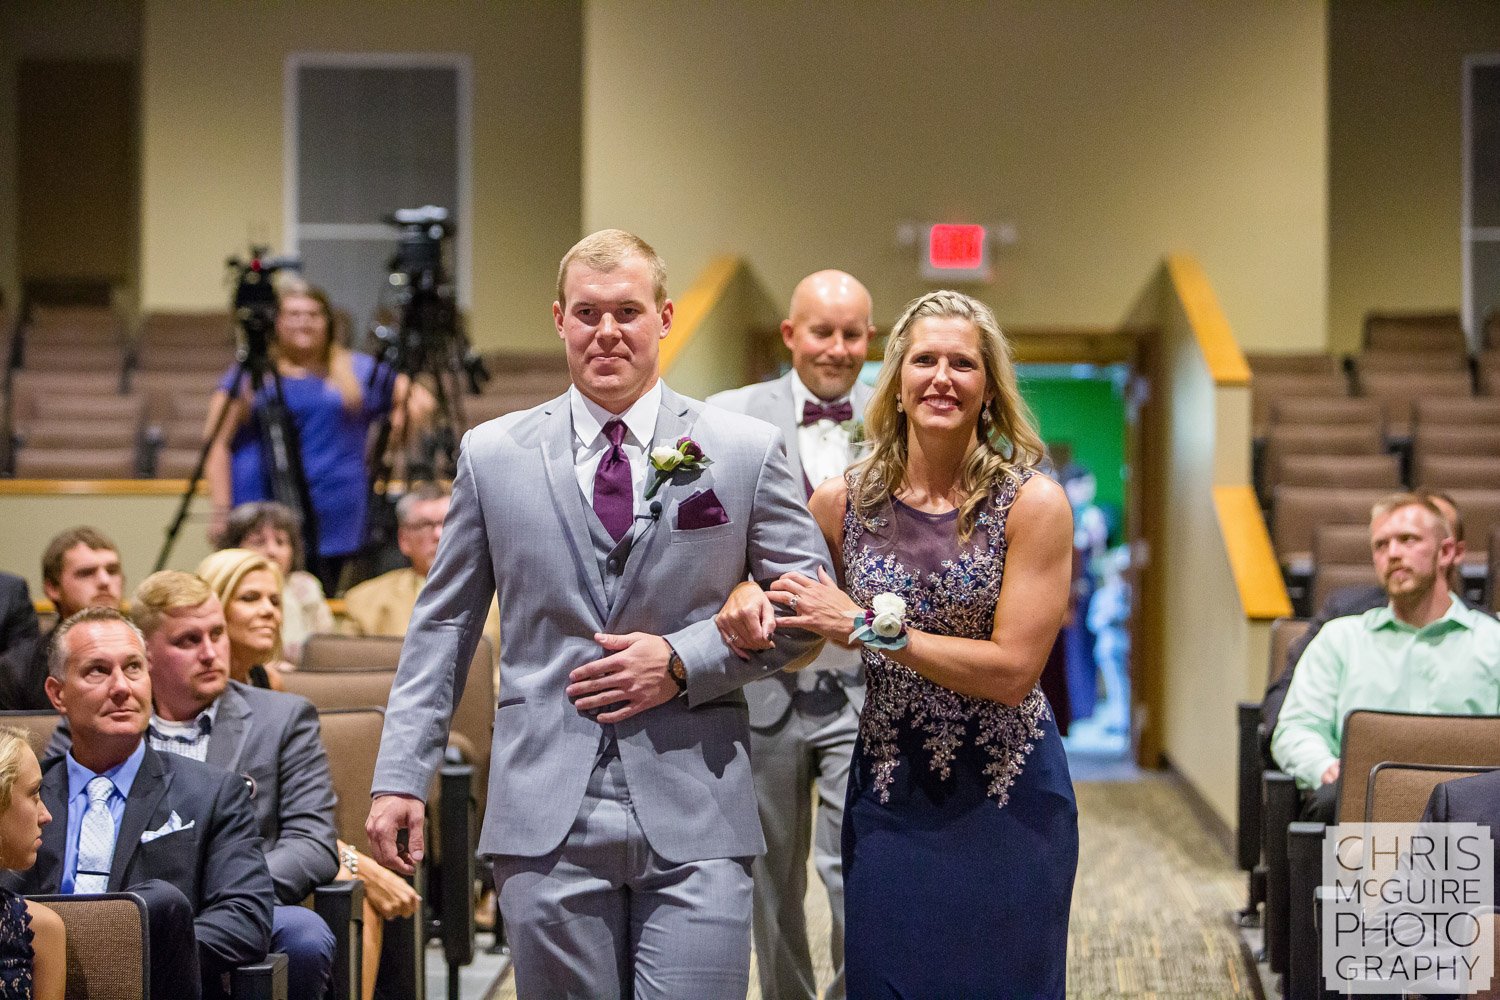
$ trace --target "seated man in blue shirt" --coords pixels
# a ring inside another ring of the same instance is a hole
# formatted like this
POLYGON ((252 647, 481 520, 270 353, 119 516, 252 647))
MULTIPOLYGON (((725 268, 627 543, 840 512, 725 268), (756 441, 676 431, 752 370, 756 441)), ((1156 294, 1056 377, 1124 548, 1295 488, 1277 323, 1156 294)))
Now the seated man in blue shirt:
POLYGON ((1372 510, 1371 542, 1374 565, 1389 602, 1383 607, 1329 622, 1308 646, 1296 668, 1271 742, 1273 759, 1309 794, 1304 801, 1303 818, 1331 823, 1336 815, 1342 730, 1345 714, 1356 708, 1442 714, 1500 714, 1500 622, 1467 607, 1448 589, 1447 570, 1454 558, 1455 543, 1441 511, 1427 498, 1404 492, 1381 500, 1372 510))
POLYGON ((4 884, 18 893, 139 892, 146 900, 149 913, 152 995, 177 998, 218 997, 224 976, 235 967, 263 960, 269 948, 274 892, 246 784, 242 777, 178 755, 155 752, 144 739, 153 706, 145 640, 133 624, 112 608, 93 607, 77 613, 57 628, 45 690, 71 730, 71 751, 44 764, 41 798, 56 820, 45 827, 35 865, 28 871, 3 873, 4 884))

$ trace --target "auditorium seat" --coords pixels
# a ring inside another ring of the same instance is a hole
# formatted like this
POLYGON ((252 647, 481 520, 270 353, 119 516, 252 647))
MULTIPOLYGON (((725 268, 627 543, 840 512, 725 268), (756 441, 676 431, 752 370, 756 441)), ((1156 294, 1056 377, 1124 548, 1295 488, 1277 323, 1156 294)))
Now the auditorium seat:
POLYGON ((1479 382, 1479 391, 1486 396, 1500 396, 1500 348, 1492 347, 1479 356, 1476 362, 1479 382))
MULTIPOLYGON (((45 895, 29 897, 53 909, 62 920, 65 929, 66 979, 64 1000, 142 1000, 150 997, 150 957, 147 937, 149 924, 144 899, 132 892, 73 895, 45 895)), ((153 960, 170 962, 170 956, 163 955, 153 960)))
POLYGON ((1414 461, 1413 485, 1422 488, 1438 490, 1444 492, 1461 488, 1487 489, 1500 488, 1500 456, 1465 456, 1424 454, 1416 457, 1414 461))
POLYGON ((1389 453, 1374 455, 1289 454, 1281 458, 1272 474, 1272 485, 1371 487, 1383 487, 1393 491, 1401 486, 1400 463, 1398 456, 1389 453))
POLYGON ((1348 565, 1363 564, 1373 566, 1369 524, 1367 518, 1364 523, 1350 524, 1322 524, 1315 530, 1313 546, 1313 560, 1318 566, 1343 564, 1348 565))
POLYGON ((1387 437, 1393 440, 1408 439, 1411 435, 1413 406, 1416 401, 1428 398, 1470 398, 1474 393, 1469 372, 1403 371, 1365 373, 1359 379, 1360 396, 1381 400, 1386 405, 1387 425, 1387 437))
POLYGON ((1385 350, 1466 352, 1467 346, 1461 317, 1457 311, 1409 312, 1372 310, 1365 316, 1363 334, 1363 349, 1385 350))
POLYGON ((1487 563, 1490 541, 1495 528, 1500 527, 1500 483, 1495 487, 1486 489, 1456 488, 1444 490, 1453 500, 1464 518, 1467 550, 1465 560, 1469 564, 1482 566, 1487 563))
POLYGON ((1299 455, 1328 456, 1335 455, 1358 456, 1382 456, 1387 454, 1384 439, 1378 427, 1358 425, 1277 425, 1271 426, 1267 434, 1257 475, 1262 502, 1270 498, 1281 479, 1283 462, 1289 457, 1299 455))
POLYGON ((1492 529, 1489 540, 1487 554, 1488 571, 1487 576, 1487 588, 1488 606, 1492 611, 1500 612, 1500 524, 1492 529))
POLYGON ((1367 350, 1350 358, 1356 377, 1361 377, 1367 374, 1444 371, 1468 373, 1469 359, 1466 351, 1446 350, 1417 351, 1409 350, 1383 349, 1379 350, 1367 350))
POLYGON ((1466 426, 1446 425, 1428 426, 1418 425, 1415 431, 1412 444, 1413 455, 1416 460, 1425 455, 1491 456, 1500 456, 1500 426, 1466 426))
POLYGON ((1413 407, 1413 418, 1415 427, 1455 426, 1467 428, 1478 426, 1500 426, 1500 399, 1482 397, 1441 399, 1429 398, 1416 401, 1413 407))
POLYGON ((1324 352, 1305 352, 1278 354, 1247 354, 1246 359, 1253 376, 1285 374, 1323 374, 1342 376, 1342 363, 1340 357, 1324 352))
POLYGON ((1378 586, 1380 581, 1371 559, 1367 558, 1361 563, 1327 563, 1314 560, 1309 608, 1314 612, 1323 606, 1330 594, 1343 588, 1378 586))
POLYGON ((1280 373, 1251 377, 1252 431, 1256 438, 1264 436, 1270 423, 1270 413, 1274 401, 1291 397, 1346 398, 1351 395, 1349 382, 1343 373, 1280 373))
POLYGON ((17 450, 15 457, 15 477, 25 479, 90 479, 135 478, 139 474, 137 465, 138 449, 132 446, 127 448, 40 448, 24 447, 17 450))
POLYGON ((1317 527, 1328 524, 1358 524, 1368 527, 1371 507, 1389 494, 1390 490, 1379 488, 1349 489, 1337 487, 1278 486, 1273 493, 1272 516, 1272 533, 1273 547, 1279 560, 1292 576, 1305 576, 1311 571, 1313 543, 1317 527))
POLYGON ((1270 422, 1272 426, 1345 425, 1372 427, 1384 434, 1384 408, 1379 400, 1347 397, 1293 397, 1272 400, 1270 408, 1270 422))

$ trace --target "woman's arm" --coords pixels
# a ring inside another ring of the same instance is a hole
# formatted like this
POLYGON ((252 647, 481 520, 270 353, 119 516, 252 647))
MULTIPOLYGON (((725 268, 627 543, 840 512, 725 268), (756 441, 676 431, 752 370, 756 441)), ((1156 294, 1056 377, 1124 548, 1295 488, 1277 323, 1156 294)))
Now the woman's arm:
POLYGON ((39 903, 27 901, 26 905, 33 934, 33 997, 37 1000, 63 1000, 66 980, 66 933, 62 919, 55 911, 39 903))
MULTIPOLYGON (((985 641, 908 630, 908 645, 884 655, 938 684, 965 695, 1018 706, 1036 684, 1066 612, 1071 578, 1073 516, 1064 492, 1054 481, 1037 475, 1020 492, 1008 513, 1005 576, 995 608, 992 635, 985 641)), ((785 577, 774 585, 771 600, 788 608, 796 595, 799 614, 779 620, 781 627, 805 627, 831 638, 840 627, 846 635, 852 626, 844 613, 855 608, 853 600, 828 586, 785 577)))
POLYGON ((204 432, 205 437, 213 433, 221 412, 228 408, 222 424, 210 443, 206 458, 205 475, 210 493, 212 512, 209 535, 212 544, 217 544, 232 504, 232 484, 230 442, 236 432, 246 419, 247 408, 243 399, 231 397, 220 389, 212 395, 204 432))

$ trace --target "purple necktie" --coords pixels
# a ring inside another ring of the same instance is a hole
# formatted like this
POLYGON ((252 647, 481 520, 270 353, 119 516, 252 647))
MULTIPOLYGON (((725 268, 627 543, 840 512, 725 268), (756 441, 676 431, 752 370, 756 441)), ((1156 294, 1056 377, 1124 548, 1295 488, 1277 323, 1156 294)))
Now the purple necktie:
POLYGON ((633 521, 633 489, 630 465, 621 445, 627 430, 622 421, 614 418, 606 423, 603 429, 611 444, 600 460, 594 480, 593 507, 601 522, 614 540, 619 541, 629 530, 633 521))
POLYGON ((804 402, 803 410, 799 426, 805 426, 816 423, 820 420, 828 420, 838 423, 852 419, 853 415, 852 403, 847 399, 841 402, 829 404, 818 403, 810 400, 804 402))

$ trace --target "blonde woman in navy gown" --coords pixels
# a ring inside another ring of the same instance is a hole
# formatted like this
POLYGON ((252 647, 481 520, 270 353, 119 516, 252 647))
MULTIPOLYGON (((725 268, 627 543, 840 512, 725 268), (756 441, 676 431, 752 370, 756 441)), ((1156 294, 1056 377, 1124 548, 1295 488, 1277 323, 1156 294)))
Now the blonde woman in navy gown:
MULTIPOLYGON (((6 887, 0 887, 0 1000, 63 1000, 65 985, 65 929, 58 913, 39 903, 28 901, 6 887)), ((42 771, 23 731, 0 726, 0 868, 21 872, 33 866, 41 841, 41 830, 52 818, 40 795, 42 771)))
POLYGON ((845 952, 849 998, 1063 998, 1067 929, 1078 852, 1076 806, 1063 747, 1038 680, 1065 613, 1071 579, 1072 527, 1069 501, 1057 483, 1035 471, 1043 446, 1019 392, 1008 346, 987 306, 963 294, 941 290, 912 301, 894 328, 865 424, 872 452, 842 479, 823 484, 809 501, 841 572, 840 584, 788 574, 768 592, 784 616, 774 621, 753 584, 738 588, 718 620, 726 641, 746 651, 764 647, 765 630, 800 626, 835 642, 860 644, 869 687, 849 786, 843 833, 846 914, 845 952))

